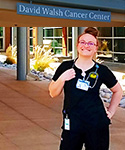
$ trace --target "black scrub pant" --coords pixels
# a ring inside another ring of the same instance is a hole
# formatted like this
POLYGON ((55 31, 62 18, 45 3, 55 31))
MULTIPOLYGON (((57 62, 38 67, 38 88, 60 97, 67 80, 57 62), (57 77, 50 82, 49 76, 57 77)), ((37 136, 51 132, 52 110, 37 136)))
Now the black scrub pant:
POLYGON ((105 125, 105 126, 97 128, 89 128, 89 129, 87 128, 83 131, 82 132, 72 131, 63 130, 61 138, 60 149, 61 150, 82 150, 83 145, 85 146, 85 150, 108 150, 109 148, 109 125, 105 125))

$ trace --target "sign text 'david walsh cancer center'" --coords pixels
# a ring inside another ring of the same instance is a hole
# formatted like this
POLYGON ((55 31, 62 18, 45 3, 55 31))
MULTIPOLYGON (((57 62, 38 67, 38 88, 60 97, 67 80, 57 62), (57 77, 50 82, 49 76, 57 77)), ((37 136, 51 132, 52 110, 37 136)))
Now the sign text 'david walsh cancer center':
POLYGON ((107 22, 111 22, 111 14, 110 12, 100 11, 95 11, 83 9, 74 9, 70 8, 56 7, 49 6, 43 5, 38 5, 23 3, 17 3, 17 14, 25 15, 40 16, 44 17, 59 18, 67 19, 80 20, 96 21, 107 22))

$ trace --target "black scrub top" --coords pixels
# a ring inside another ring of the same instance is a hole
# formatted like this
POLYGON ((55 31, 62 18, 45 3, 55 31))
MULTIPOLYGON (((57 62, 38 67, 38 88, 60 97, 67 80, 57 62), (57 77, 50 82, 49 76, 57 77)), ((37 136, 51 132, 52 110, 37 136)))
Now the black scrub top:
MULTIPOLYGON (((115 77, 111 71, 105 66, 101 64, 95 62, 94 66, 86 71, 85 72, 86 74, 85 79, 87 78, 90 72, 94 72, 96 69, 96 64, 98 64, 99 68, 98 68, 97 72, 99 76, 96 85, 95 84, 94 88, 90 88, 88 89, 90 90, 86 91, 79 89, 76 88, 76 84, 78 79, 83 79, 83 78, 82 74, 81 76, 82 70, 76 67, 74 63, 74 60, 69 60, 71 61, 66 61, 61 64, 57 69, 54 76, 53 75, 53 80, 56 81, 63 72, 73 67, 76 73, 76 77, 70 80, 65 82, 64 87, 64 101, 63 112, 63 116, 65 119, 65 114, 69 114, 68 115, 71 121, 71 128, 78 128, 78 126, 84 126, 84 125, 89 127, 93 126, 97 127, 95 126, 109 125, 110 123, 110 119, 108 118, 104 108, 103 103, 99 95, 99 91, 100 87, 103 83, 109 88, 112 88, 117 82, 117 81, 115 77)), ((93 86, 95 82, 95 79, 91 78, 89 78, 88 81, 90 81, 90 85, 93 86)))

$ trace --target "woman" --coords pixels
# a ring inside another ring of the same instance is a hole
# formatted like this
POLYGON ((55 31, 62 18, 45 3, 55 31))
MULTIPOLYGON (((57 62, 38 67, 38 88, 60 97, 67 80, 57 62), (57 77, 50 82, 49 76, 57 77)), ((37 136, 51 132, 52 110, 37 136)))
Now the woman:
POLYGON ((55 97, 59 95, 64 88, 64 97, 63 118, 62 135, 61 139, 60 150, 82 150, 83 144, 87 150, 109 150, 109 128, 110 120, 113 116, 119 103, 122 96, 122 90, 120 85, 111 71, 105 66, 101 64, 96 63, 93 58, 98 48, 98 39, 97 41, 98 30, 93 27, 89 27, 85 29, 83 34, 78 37, 77 45, 78 55, 78 59, 74 60, 63 62, 58 68, 49 87, 51 97, 55 97), (99 96, 99 89, 103 82, 113 93, 112 97, 111 102, 108 108, 104 108, 103 103, 99 96))

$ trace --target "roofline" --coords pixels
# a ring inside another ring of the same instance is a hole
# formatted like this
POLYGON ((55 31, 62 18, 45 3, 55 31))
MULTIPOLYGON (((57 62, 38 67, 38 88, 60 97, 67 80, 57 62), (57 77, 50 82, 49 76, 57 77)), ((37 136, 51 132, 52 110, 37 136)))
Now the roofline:
POLYGON ((121 0, 123 1, 119 3, 115 1, 116 2, 111 2, 110 0, 106 0, 108 1, 108 3, 105 1, 104 5, 101 1, 100 4, 98 0, 92 0, 91 3, 86 1, 82 1, 82 2, 81 4, 80 0, 74 1, 76 2, 72 1, 64 0, 63 1, 59 0, 45 0, 47 1, 43 0, 23 0, 21 1, 26 1, 31 2, 44 4, 56 6, 68 7, 70 8, 85 9, 97 10, 104 11, 108 11, 118 13, 125 13, 125 1, 123 0, 121 0), (111 5, 112 4, 114 5, 111 5))

